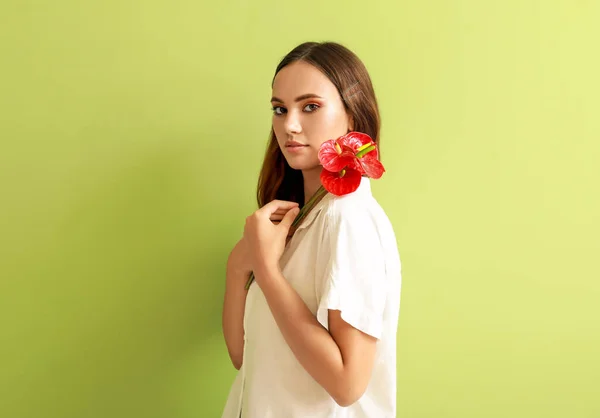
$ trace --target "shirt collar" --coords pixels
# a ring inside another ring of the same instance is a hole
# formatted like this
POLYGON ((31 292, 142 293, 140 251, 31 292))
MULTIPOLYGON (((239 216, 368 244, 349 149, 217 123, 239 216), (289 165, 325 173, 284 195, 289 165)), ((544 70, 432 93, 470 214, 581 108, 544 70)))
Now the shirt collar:
MULTIPOLYGON (((356 195, 364 197, 367 196, 372 196, 371 185, 370 178, 365 176, 361 176, 361 181, 358 188, 353 192, 348 195, 356 195)), ((327 193, 323 198, 322 201, 338 197, 331 193, 327 193)), ((342 197, 344 196, 339 196, 342 197)))
MULTIPOLYGON (((326 203, 331 199, 338 198, 331 193, 327 193, 315 206, 306 217, 298 227, 299 230, 309 225, 319 212, 326 203)), ((361 177, 361 181, 358 188, 353 192, 348 195, 349 196, 353 195, 363 197, 367 197, 372 196, 370 178, 365 176, 361 177)))
POLYGON ((371 187, 370 178, 365 176, 364 176, 362 177, 361 178, 361 182, 358 188, 354 193, 357 194, 367 196, 371 195, 371 187))

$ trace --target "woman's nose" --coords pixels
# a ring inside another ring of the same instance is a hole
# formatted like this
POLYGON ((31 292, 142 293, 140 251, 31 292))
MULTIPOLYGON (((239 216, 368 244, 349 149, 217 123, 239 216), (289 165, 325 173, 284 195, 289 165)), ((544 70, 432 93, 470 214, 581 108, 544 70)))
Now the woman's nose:
POLYGON ((301 125, 298 116, 296 116, 294 112, 288 112, 286 116, 285 125, 286 132, 290 134, 295 134, 300 132, 301 130, 301 125))

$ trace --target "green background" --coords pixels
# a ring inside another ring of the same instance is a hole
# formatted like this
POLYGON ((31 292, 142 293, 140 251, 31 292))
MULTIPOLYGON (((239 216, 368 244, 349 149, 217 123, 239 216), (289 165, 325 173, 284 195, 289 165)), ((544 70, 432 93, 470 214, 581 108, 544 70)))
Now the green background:
POLYGON ((277 63, 294 46, 308 40, 341 42, 357 53, 371 73, 382 112, 382 159, 388 173, 373 183, 373 192, 394 224, 403 266, 403 290, 398 336, 398 416, 407 418, 488 417, 600 418, 600 269, 598 262, 600 223, 600 81, 600 2, 591 0, 503 1, 472 0, 287 2, 107 1, 7 1, 0 5, 0 416, 10 418, 219 417, 234 375, 220 329, 226 258, 242 231, 245 217, 255 210, 255 185, 270 127, 270 83, 277 63))

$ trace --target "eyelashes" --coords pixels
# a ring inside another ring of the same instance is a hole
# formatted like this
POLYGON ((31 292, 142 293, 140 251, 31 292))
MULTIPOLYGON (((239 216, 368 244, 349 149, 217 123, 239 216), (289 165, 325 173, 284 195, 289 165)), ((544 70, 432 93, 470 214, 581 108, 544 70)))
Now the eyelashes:
MULTIPOLYGON (((273 106, 272 109, 274 115, 276 116, 280 116, 284 114, 284 113, 278 113, 278 110, 282 110, 280 111, 282 112, 286 109, 281 106, 273 106)), ((307 113, 312 113, 318 110, 320 107, 319 105, 314 103, 310 103, 305 106, 304 109, 308 108, 309 106, 313 106, 315 107, 311 110, 307 111, 307 113)))

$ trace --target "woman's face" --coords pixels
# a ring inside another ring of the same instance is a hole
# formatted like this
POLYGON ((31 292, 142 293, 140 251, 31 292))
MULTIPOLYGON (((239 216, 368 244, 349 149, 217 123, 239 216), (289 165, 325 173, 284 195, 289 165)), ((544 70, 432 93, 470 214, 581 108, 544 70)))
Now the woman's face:
POLYGON ((327 140, 337 138, 352 130, 351 119, 346 112, 340 95, 331 81, 315 67, 303 61, 296 61, 280 70, 274 80, 272 92, 273 117, 272 124, 279 146, 290 167, 299 170, 310 170, 319 167, 318 153, 320 145, 327 140))

